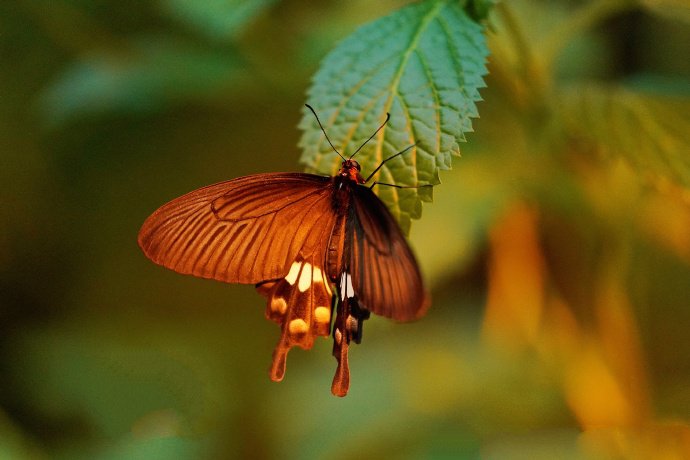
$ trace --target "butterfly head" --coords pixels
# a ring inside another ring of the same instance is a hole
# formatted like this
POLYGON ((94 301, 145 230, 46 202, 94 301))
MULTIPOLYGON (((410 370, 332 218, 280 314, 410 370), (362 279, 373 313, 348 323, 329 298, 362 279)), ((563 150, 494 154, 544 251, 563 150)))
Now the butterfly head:
POLYGON ((350 159, 345 159, 342 163, 338 176, 344 179, 360 184, 364 183, 364 179, 362 177, 360 173, 361 167, 357 161, 350 159))

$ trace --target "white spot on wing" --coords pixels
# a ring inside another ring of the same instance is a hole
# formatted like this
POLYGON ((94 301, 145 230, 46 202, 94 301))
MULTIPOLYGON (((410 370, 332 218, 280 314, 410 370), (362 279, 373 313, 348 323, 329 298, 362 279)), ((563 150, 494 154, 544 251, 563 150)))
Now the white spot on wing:
POLYGON ((301 265, 301 263, 296 261, 292 263, 292 265, 288 274, 285 278, 285 279, 290 285, 294 285, 297 279, 301 265))
POLYGON ((316 282, 323 282, 323 276, 322 272, 320 268, 316 266, 314 266, 313 269, 313 281, 316 282))
POLYGON ((341 298, 351 298, 355 296, 354 289, 352 285, 351 277, 349 273, 343 272, 341 276, 340 284, 341 292, 341 298))
POLYGON ((310 263, 305 263, 300 276, 299 281, 298 288, 300 292, 305 292, 311 286, 312 280, 312 267, 310 263))
POLYGON ((328 282, 325 277, 320 267, 313 266, 313 280, 315 283, 319 283, 323 284, 329 297, 332 296, 332 292, 328 282))

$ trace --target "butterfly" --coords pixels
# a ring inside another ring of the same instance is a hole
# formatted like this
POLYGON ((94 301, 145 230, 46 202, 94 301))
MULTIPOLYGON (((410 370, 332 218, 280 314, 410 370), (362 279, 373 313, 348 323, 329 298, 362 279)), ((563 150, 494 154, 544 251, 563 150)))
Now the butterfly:
POLYGON ((415 257, 391 212, 372 190, 377 183, 366 185, 386 162, 408 151, 413 145, 385 160, 364 179, 358 162, 351 158, 388 123, 390 115, 369 139, 348 158, 339 153, 328 137, 313 108, 307 105, 314 115, 329 144, 342 160, 339 172, 334 176, 299 173, 268 173, 246 176, 204 187, 177 198, 162 206, 146 219, 138 235, 138 242, 145 255, 154 262, 180 273, 232 283, 254 284, 258 292, 267 298, 265 316, 281 325, 281 337, 273 353, 270 378, 280 382, 284 376, 288 351, 295 346, 310 350, 317 336, 333 336, 333 353, 338 363, 331 390, 335 396, 346 396, 350 383, 348 348, 351 342, 361 343, 363 323, 372 313, 399 321, 408 321, 422 317, 430 303, 415 257))

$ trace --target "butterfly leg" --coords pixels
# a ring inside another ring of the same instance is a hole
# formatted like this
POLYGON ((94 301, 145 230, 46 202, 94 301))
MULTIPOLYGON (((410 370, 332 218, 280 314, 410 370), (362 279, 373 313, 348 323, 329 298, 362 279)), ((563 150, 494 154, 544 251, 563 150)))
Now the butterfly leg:
POLYGON ((328 336, 330 329, 332 294, 330 287, 326 281, 321 268, 303 259, 298 259, 293 263, 287 276, 282 279, 268 281, 257 285, 257 290, 267 298, 266 316, 281 325, 281 337, 273 353, 273 358, 270 370, 270 378, 275 381, 281 381, 284 376, 286 365, 286 358, 289 351, 293 346, 299 346, 304 349, 312 348, 315 336, 328 336))
POLYGON ((433 185, 431 184, 425 184, 413 186, 403 186, 394 184, 390 184, 381 182, 375 182, 368 188, 372 188, 376 185, 381 185, 393 187, 401 189, 414 189, 428 187, 433 187, 433 185))
POLYGON ((416 143, 409 146, 403 150, 382 161, 373 172, 369 174, 369 175, 364 181, 364 183, 366 183, 382 168, 385 163, 389 161, 398 156, 402 155, 411 149, 416 146, 416 143))

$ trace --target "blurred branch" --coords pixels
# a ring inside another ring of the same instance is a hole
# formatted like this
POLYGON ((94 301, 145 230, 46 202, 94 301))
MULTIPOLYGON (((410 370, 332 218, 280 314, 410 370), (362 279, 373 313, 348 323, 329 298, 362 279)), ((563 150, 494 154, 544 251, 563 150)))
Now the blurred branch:
POLYGON ((38 26, 42 28, 55 44, 67 51, 79 55, 86 54, 95 48, 107 48, 119 50, 123 52, 129 48, 125 41, 105 29, 80 9, 63 1, 39 2, 32 0, 21 0, 18 4, 23 8, 38 26))
POLYGON ((4 410, 0 409, 0 458, 4 459, 9 458, 21 458, 38 460, 47 459, 48 457, 45 452, 41 450, 38 443, 16 425, 4 410))
POLYGON ((544 89, 548 86, 546 82, 547 78, 544 70, 544 66, 538 60, 528 42, 526 35, 522 26, 511 9, 505 1, 498 4, 497 9, 502 17, 507 32, 512 39, 517 55, 517 73, 523 80, 526 87, 531 91, 537 106, 541 106, 545 98, 544 89))
POLYGON ((619 14, 625 10, 634 8, 638 6, 637 2, 633 0, 595 0, 587 4, 571 15, 569 15, 566 21, 555 26, 549 36, 544 41, 544 50, 542 54, 542 61, 545 71, 550 72, 553 66, 554 61, 562 50, 577 35, 614 15, 619 14))

